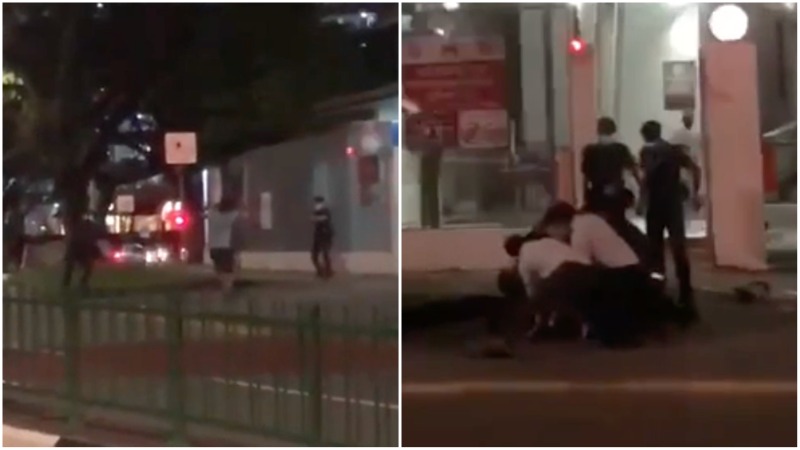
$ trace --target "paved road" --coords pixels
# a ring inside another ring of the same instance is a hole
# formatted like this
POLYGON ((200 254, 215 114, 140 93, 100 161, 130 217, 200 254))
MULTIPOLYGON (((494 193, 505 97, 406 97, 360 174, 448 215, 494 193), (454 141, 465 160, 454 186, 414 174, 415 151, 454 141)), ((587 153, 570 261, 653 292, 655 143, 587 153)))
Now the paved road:
POLYGON ((480 360, 467 357, 466 344, 481 333, 481 323, 467 322, 404 335, 403 354, 403 445, 416 446, 516 445, 521 446, 636 446, 771 445, 794 446, 796 442, 796 353, 796 313, 758 305, 744 306, 709 296, 699 301, 706 322, 684 335, 676 336, 669 342, 631 351, 606 351, 581 342, 551 343, 526 346, 517 359, 505 361, 480 360))

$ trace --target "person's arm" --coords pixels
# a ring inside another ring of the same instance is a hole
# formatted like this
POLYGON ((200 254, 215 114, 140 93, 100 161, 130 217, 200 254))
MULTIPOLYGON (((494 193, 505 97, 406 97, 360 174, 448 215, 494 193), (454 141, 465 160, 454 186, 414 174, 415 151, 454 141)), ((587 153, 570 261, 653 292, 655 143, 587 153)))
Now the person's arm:
POLYGON ((679 148, 677 157, 680 159, 680 165, 691 173, 692 181, 692 198, 697 198, 702 180, 702 171, 698 165, 687 151, 679 148))
POLYGON ((576 217, 573 221, 573 225, 570 243, 574 250, 590 261, 595 261, 595 252, 592 243, 592 237, 590 228, 586 222, 586 217, 576 217))
POLYGON ((525 288, 526 294, 529 299, 534 298, 535 292, 535 287, 539 279, 538 275, 529 258, 521 252, 517 268, 520 278, 525 288))
POLYGON ((632 153, 632 152, 628 146, 624 144, 620 144, 623 152, 623 159, 624 167, 631 175, 634 179, 640 189, 642 185, 642 181, 635 158, 632 153))
POLYGON ((592 162, 591 160, 592 156, 592 145, 587 145, 582 149, 581 156, 581 172, 583 176, 583 181, 584 189, 588 188, 590 184, 590 178, 592 162))

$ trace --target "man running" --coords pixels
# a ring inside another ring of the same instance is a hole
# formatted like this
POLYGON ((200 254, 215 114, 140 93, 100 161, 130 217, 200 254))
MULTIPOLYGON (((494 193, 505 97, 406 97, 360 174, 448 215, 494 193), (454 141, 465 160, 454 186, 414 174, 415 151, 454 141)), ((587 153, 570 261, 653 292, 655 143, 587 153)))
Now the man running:
POLYGON ((648 121, 642 125, 641 134, 645 142, 640 154, 640 163, 643 174, 643 190, 646 201, 646 230, 652 254, 652 267, 661 275, 665 274, 664 231, 668 232, 670 245, 676 269, 679 286, 678 303, 688 323, 697 320, 698 315, 695 303, 689 262, 686 249, 686 241, 683 205, 686 195, 681 182, 681 169, 687 169, 693 177, 690 198, 694 206, 698 206, 697 196, 701 180, 701 172, 699 167, 682 147, 670 144, 662 139, 660 122, 648 121))

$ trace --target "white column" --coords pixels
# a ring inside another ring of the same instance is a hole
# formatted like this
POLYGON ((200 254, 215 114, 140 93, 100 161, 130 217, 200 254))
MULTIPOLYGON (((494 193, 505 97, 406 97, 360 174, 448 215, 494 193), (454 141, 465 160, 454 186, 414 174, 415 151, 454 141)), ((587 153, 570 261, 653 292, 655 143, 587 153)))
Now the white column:
POLYGON ((596 109, 595 69, 594 56, 591 47, 583 54, 569 58, 569 114, 570 136, 570 147, 573 170, 573 184, 575 205, 583 204, 583 180, 581 170, 581 154, 584 147, 596 139, 596 122, 597 118, 596 109))
POLYGON ((703 132, 709 195, 710 236, 715 263, 719 266, 751 270, 766 270, 766 256, 763 206, 762 159, 760 151, 760 126, 756 47, 748 42, 723 43, 713 42, 701 46, 701 92, 703 99, 703 132))

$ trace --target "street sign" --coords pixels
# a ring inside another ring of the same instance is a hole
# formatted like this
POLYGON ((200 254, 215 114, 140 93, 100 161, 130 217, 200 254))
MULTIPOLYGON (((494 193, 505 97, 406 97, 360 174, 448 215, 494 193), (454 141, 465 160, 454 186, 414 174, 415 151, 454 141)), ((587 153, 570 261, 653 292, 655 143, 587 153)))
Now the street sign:
POLYGON ((133 195, 118 195, 116 198, 116 214, 132 214, 135 209, 135 200, 133 195))
POLYGON ((694 61, 666 61, 662 63, 664 107, 667 110, 690 111, 695 110, 695 101, 697 81, 697 69, 694 61))
POLYGON ((190 165, 197 163, 197 143, 196 134, 192 132, 173 132, 165 134, 165 151, 166 163, 170 165, 190 165))

